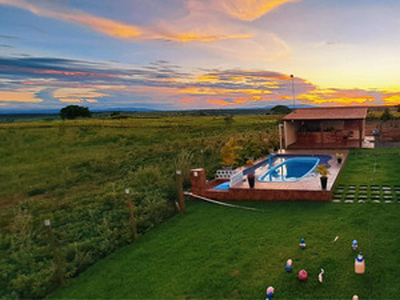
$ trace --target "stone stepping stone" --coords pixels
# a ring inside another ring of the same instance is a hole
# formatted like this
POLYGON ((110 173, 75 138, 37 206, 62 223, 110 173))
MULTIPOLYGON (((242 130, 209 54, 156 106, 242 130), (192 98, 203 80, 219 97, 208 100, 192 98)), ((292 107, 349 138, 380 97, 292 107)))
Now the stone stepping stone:
POLYGON ((348 199, 347 199, 343 202, 346 203, 352 203, 355 201, 348 199))
POLYGON ((375 191, 378 190, 379 190, 379 186, 377 185, 371 185, 371 190, 375 191))
POLYGON ((371 202, 376 203, 381 203, 381 201, 379 200, 374 200, 371 202))
POLYGON ((387 200, 383 203, 388 204, 393 202, 391 200, 387 200))
POLYGON ((365 185, 361 185, 359 188, 360 191, 365 191, 369 188, 365 185))
POLYGON ((400 191, 400 186, 396 186, 393 188, 397 191, 400 191))
POLYGON ((390 191, 391 189, 391 187, 389 186, 382 186, 382 190, 385 191, 390 191))
POLYGON ((355 195, 353 194, 347 194, 346 197, 346 199, 354 199, 355 197, 355 195))
POLYGON ((342 193, 345 191, 342 189, 337 189, 336 188, 335 193, 342 193))
POLYGON ((385 195, 383 196, 384 200, 392 200, 393 198, 393 196, 391 195, 385 195))
POLYGON ((366 200, 367 198, 367 196, 365 195, 359 195, 358 198, 360 200, 366 200))
POLYGON ((383 193, 386 194, 390 194, 393 192, 390 190, 383 190, 383 193))
POLYGON ((365 200, 360 200, 362 199, 358 200, 358 203, 365 203, 365 200))
POLYGON ((335 199, 331 202, 335 203, 339 203, 342 201, 339 199, 335 199))

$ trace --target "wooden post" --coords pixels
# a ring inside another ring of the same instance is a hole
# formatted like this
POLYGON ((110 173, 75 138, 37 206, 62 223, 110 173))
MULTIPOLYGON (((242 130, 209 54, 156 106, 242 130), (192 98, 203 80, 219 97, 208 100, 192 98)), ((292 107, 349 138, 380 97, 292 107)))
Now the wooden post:
POLYGON ((176 177, 178 196, 179 208, 179 212, 182 213, 185 211, 185 204, 183 191, 182 182, 182 174, 180 170, 177 170, 176 173, 176 177))
POLYGON ((359 148, 362 148, 363 134, 363 123, 362 125, 363 121, 361 119, 359 122, 359 148))
POLYGON ((43 221, 47 232, 47 236, 49 244, 53 253, 54 262, 56 267, 55 274, 56 279, 58 284, 62 287, 66 285, 64 274, 64 263, 57 243, 55 239, 50 220, 48 219, 47 219, 43 221))
POLYGON ((323 145, 324 144, 324 140, 323 125, 323 121, 320 121, 320 125, 321 139, 321 144, 323 145))
POLYGON ((133 242, 138 236, 137 231, 137 222, 135 217, 134 216, 134 206, 132 202, 130 197, 130 193, 129 189, 125 189, 125 194, 127 199, 126 202, 127 204, 130 217, 131 226, 133 242))

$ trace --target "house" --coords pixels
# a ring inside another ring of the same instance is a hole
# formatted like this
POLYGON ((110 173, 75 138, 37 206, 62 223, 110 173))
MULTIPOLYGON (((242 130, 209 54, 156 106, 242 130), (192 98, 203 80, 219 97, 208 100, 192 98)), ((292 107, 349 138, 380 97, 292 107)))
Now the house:
POLYGON ((361 148, 365 135, 365 124, 368 108, 364 107, 330 107, 326 108, 303 108, 297 109, 283 118, 284 124, 284 128, 285 148, 293 149, 304 148, 361 148))

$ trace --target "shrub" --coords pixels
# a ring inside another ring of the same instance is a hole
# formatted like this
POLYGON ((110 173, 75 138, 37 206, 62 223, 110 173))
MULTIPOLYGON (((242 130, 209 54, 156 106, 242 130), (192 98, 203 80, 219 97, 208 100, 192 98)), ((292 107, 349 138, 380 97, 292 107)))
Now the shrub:
POLYGON ((243 148, 240 146, 235 146, 234 144, 235 142, 233 138, 232 138, 221 148, 222 164, 224 166, 231 166, 237 163, 237 159, 241 158, 237 155, 236 150, 241 150, 243 148))
POLYGON ((87 107, 84 107, 76 105, 70 105, 65 107, 60 110, 60 117, 63 119, 75 119, 79 117, 81 117, 86 118, 91 117, 91 113, 87 107))
POLYGON ((390 112, 389 108, 386 107, 384 110, 384 111, 380 119, 380 120, 385 121, 387 121, 393 119, 393 117, 391 113, 390 112))
POLYGON ((288 107, 289 106, 281 105, 277 105, 270 109, 270 113, 273 114, 284 115, 288 114, 293 110, 288 107))

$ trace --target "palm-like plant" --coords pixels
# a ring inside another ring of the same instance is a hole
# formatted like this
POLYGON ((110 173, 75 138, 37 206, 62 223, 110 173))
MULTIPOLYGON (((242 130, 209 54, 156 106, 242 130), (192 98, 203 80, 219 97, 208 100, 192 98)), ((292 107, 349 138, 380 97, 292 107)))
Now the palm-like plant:
POLYGON ((317 172, 322 176, 320 177, 322 177, 326 178, 330 173, 326 166, 326 164, 320 164, 320 166, 319 164, 315 170, 317 172))

